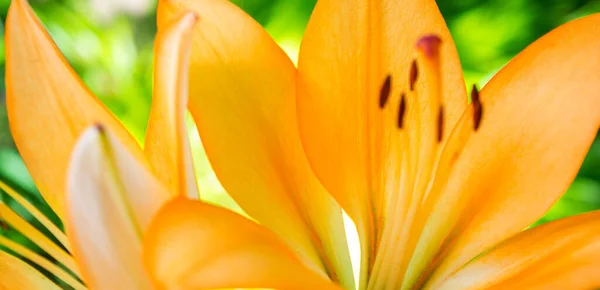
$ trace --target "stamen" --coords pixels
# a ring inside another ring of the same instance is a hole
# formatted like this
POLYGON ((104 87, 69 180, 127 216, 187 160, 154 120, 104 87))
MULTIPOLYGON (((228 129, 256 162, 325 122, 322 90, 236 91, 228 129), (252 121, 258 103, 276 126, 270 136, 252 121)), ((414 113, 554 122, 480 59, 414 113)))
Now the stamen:
POLYGON ((391 89, 391 75, 387 75, 387 76, 383 83, 381 88, 380 93, 379 105, 381 109, 383 109, 387 103, 390 95, 391 89))
POLYGON ((440 106, 438 116, 438 138, 438 142, 441 142, 443 137, 444 118, 444 110, 443 106, 440 106))
POLYGON ((476 132, 479 128, 481 123, 483 111, 483 107, 480 100, 479 92, 476 85, 473 85, 471 93, 471 97, 473 106, 474 120, 474 129, 476 132))
POLYGON ((416 82, 418 78, 418 70, 417 61, 415 60, 413 60, 410 71, 410 90, 413 91, 414 91, 414 87, 416 82))
POLYGON ((406 94, 402 92, 401 96, 398 114, 398 128, 401 129, 403 128, 405 114, 406 112, 406 94))

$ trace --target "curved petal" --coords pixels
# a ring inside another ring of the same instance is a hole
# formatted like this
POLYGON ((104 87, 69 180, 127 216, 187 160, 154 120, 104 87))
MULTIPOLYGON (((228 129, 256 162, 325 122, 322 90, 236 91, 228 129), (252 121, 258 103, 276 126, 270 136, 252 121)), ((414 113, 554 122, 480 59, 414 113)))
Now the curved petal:
POLYGON ((228 1, 221 0, 192 1, 188 0, 162 0, 159 6, 158 16, 159 30, 174 16, 188 9, 195 12, 200 19, 194 30, 190 75, 190 101, 189 108, 193 116, 209 160, 222 185, 247 214, 278 234, 311 266, 330 273, 332 278, 349 287, 353 284, 351 265, 348 253, 340 208, 320 184, 312 172, 301 147, 296 120, 295 95, 295 68, 287 56, 260 26, 240 9, 228 1))
POLYGON ((89 287, 96 289, 149 289, 152 285, 142 265, 141 250, 142 236, 158 209, 169 200, 170 196, 166 190, 145 167, 140 164, 115 138, 101 127, 95 125, 84 132, 75 148, 69 170, 66 211, 67 215, 66 226, 68 236, 73 248, 73 254, 79 266, 84 280, 89 287))
POLYGON ((6 75, 7 107, 12 135, 22 157, 38 188, 47 202, 61 218, 64 213, 64 198, 66 174, 69 157, 77 138, 87 126, 101 122, 111 129, 135 156, 144 161, 143 153, 136 142, 119 122, 83 84, 61 54, 25 0, 16 0, 11 3, 6 24, 6 75))
POLYGON ((340 289, 325 277, 310 270, 303 265, 293 252, 289 250, 279 238, 270 231, 241 216, 227 210, 198 201, 193 201, 180 198, 168 204, 161 209, 152 223, 144 240, 144 259, 149 270, 158 284, 166 289, 264 288, 289 289, 340 289))
MULTIPOLYGON (((320 0, 314 9, 300 49, 298 72, 298 112, 301 138, 310 163, 320 180, 358 225, 363 245, 370 244, 370 249, 363 248, 363 261, 373 261, 376 246, 387 252, 398 249, 399 256, 406 252, 403 245, 407 242, 391 241, 411 235, 391 232, 404 227, 404 220, 410 208, 416 209, 427 184, 428 167, 432 165, 438 143, 438 125, 443 128, 440 132, 449 132, 467 104, 461 66, 450 34, 434 1, 390 0, 379 1, 333 0, 320 0), (443 42, 434 66, 418 61, 433 70, 412 69, 415 59, 419 57, 417 44, 425 35, 435 35, 443 42), (435 77, 435 84, 430 77, 441 71, 443 78, 435 77), (407 137, 399 137, 403 128, 408 130, 407 137), (438 112, 444 112, 444 122, 439 121, 438 112), (413 186, 400 178, 415 182, 413 186), (402 177, 411 167, 413 172, 402 177), (411 120, 402 123, 398 118, 411 120), (405 108, 408 112, 404 118, 405 108)), ((400 265, 392 266, 384 259, 395 255, 382 252, 378 259, 381 266, 396 269, 394 275, 402 271, 400 265)), ((440 134, 445 140, 448 134, 440 134)), ((398 257, 405 261, 408 257, 398 257)))
POLYGON ((554 30, 528 47, 495 76, 481 92, 483 115, 479 129, 470 138, 455 164, 443 196, 435 208, 421 237, 417 255, 427 262, 431 260, 443 244, 445 249, 435 260, 443 262, 430 279, 438 281, 466 263, 480 253, 520 231, 541 217, 564 192, 573 180, 600 127, 600 73, 600 54, 597 49, 600 44, 600 13, 566 24, 554 30))
POLYGON ((0 289, 20 289, 43 290, 47 289, 54 290, 59 290, 60 288, 31 266, 11 255, 1 250, 0 251, 0 289))
POLYGON ((179 193, 192 198, 199 198, 185 120, 188 97, 188 77, 192 27, 196 23, 197 19, 194 13, 184 15, 181 20, 175 21, 157 35, 155 43, 154 96, 147 130, 144 150, 150 162, 153 166, 157 174, 173 193, 179 193))
POLYGON ((484 254, 462 268, 442 282, 438 289, 594 289, 600 286, 600 229, 600 211, 571 217, 549 223, 526 231, 504 242, 499 246, 484 254))

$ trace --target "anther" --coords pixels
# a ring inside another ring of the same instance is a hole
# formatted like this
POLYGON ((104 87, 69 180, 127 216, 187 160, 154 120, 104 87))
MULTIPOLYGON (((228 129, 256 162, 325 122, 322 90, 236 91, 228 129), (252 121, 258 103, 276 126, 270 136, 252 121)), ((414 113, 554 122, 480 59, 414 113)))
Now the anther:
POLYGON ((476 132, 479 128, 481 123, 483 111, 483 107, 480 100, 479 92, 476 85, 473 85, 471 93, 471 98, 473 106, 474 120, 474 129, 476 132))
POLYGON ((398 124, 397 124, 399 129, 402 129, 404 124, 404 119, 406 111, 406 94, 402 92, 401 96, 398 114, 398 124))
POLYGON ((381 88, 380 93, 379 105, 381 109, 383 109, 387 103, 388 100, 390 95, 391 89, 391 75, 388 75, 384 81, 381 88))
POLYGON ((437 130, 438 134, 437 139, 438 142, 441 142, 443 137, 444 116, 444 110, 443 106, 440 106, 438 114, 438 125, 437 130))
POLYGON ((410 78, 409 83, 410 81, 410 90, 413 91, 414 91, 414 87, 416 82, 418 78, 418 70, 417 61, 415 60, 413 60, 410 71, 410 78))

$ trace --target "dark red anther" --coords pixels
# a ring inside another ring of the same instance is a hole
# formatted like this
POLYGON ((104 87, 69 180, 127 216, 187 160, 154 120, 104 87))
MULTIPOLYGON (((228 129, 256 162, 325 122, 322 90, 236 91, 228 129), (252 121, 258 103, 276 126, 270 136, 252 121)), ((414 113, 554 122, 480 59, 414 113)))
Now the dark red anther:
POLYGON ((380 94, 379 103, 380 108, 383 109, 387 103, 391 92, 391 75, 388 75, 384 81, 380 90, 380 94))
POLYGON ((418 78, 418 70, 417 61, 415 60, 413 60, 410 71, 410 77, 409 81, 410 85, 410 90, 413 91, 414 91, 414 87, 418 78))
POLYGON ((473 85, 471 93, 471 98, 473 106, 474 118, 474 130, 476 131, 480 128, 483 112, 483 107, 480 100, 479 92, 476 85, 473 85))
POLYGON ((399 108, 398 113, 398 124, 397 124, 399 129, 402 129, 404 124, 404 120, 406 112, 406 94, 402 92, 401 96, 399 108))

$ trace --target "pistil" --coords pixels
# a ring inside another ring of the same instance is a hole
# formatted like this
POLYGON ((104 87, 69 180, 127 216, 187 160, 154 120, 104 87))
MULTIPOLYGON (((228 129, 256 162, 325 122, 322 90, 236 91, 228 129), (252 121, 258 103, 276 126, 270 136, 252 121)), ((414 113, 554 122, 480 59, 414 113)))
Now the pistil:
MULTIPOLYGON (((430 35, 420 38, 416 45, 419 64, 423 67, 424 73, 426 77, 426 82, 428 93, 427 99, 425 105, 431 106, 430 110, 434 110, 437 107, 437 130, 437 141, 441 142, 443 135, 443 122, 444 118, 443 113, 442 90, 441 92, 442 84, 440 51, 440 49, 442 42, 438 36, 434 35, 430 35)), ((412 72, 411 74, 411 82, 412 80, 412 72)), ((417 67, 414 64, 413 67, 417 67)), ((428 122, 428 120, 423 121, 428 122)))
MULTIPOLYGON (((386 288, 394 289, 400 287, 403 283, 404 273, 411 258, 421 230, 416 220, 419 216, 419 210, 425 196, 441 146, 444 135, 444 113, 442 91, 441 61, 439 52, 442 42, 438 36, 428 35, 419 39, 416 45, 416 59, 410 63, 408 78, 408 92, 401 90, 400 98, 397 109, 397 126, 401 131, 396 138, 400 141, 395 146, 401 145, 399 156, 402 160, 397 161, 401 165, 399 176, 392 176, 388 178, 403 178, 399 188, 391 197, 387 216, 391 218, 389 222, 385 224, 384 235, 376 263, 373 279, 369 284, 371 289, 386 288)), ((380 108, 384 108, 390 97, 392 89, 391 76, 384 79, 380 95, 380 108)))

